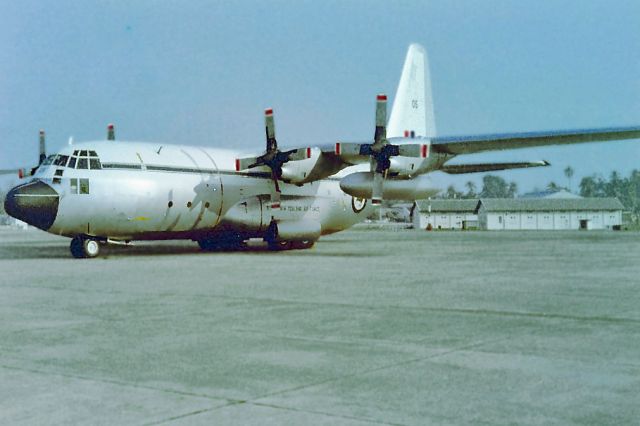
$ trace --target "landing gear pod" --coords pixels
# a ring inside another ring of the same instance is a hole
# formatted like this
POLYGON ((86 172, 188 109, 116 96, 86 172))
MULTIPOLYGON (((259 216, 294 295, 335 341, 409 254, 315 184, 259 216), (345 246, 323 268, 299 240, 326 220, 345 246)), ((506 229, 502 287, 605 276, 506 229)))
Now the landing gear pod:
POLYGON ((301 220, 299 221, 284 221, 271 223, 264 239, 268 244, 271 250, 280 250, 292 248, 297 249, 310 248, 320 236, 321 232, 321 226, 318 222, 310 220, 301 220))

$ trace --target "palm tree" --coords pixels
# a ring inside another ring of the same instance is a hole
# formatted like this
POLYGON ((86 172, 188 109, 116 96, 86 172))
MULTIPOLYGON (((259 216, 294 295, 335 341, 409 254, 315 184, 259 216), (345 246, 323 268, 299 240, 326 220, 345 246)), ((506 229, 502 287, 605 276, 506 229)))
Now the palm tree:
POLYGON ((472 181, 468 181, 465 185, 467 189, 466 199, 467 198, 476 198, 477 194, 476 190, 477 190, 476 184, 472 181))
POLYGON ((564 170, 565 177, 566 176, 568 179, 568 190, 571 191, 571 179, 574 174, 574 170, 571 166, 567 166, 564 170))

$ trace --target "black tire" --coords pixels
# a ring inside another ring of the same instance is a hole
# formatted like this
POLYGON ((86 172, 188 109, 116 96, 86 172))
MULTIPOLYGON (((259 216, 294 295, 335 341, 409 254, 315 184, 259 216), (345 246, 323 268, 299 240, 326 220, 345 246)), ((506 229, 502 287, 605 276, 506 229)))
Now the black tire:
POLYGON ((268 241, 268 249, 272 251, 279 251, 288 250, 292 248, 292 243, 288 241, 268 241))
POLYGON ((291 248, 294 249, 308 249, 314 246, 315 242, 314 240, 301 240, 299 241, 293 241, 291 244, 291 248))
POLYGON ((80 259, 81 258, 85 258, 84 250, 83 248, 84 238, 81 236, 75 236, 71 241, 70 246, 70 250, 73 257, 76 258, 80 259))
POLYGON ((94 258, 98 256, 100 252, 100 246, 99 242, 95 239, 90 238, 82 235, 78 235, 71 240, 70 247, 70 251, 73 257, 78 259, 83 258, 94 258))

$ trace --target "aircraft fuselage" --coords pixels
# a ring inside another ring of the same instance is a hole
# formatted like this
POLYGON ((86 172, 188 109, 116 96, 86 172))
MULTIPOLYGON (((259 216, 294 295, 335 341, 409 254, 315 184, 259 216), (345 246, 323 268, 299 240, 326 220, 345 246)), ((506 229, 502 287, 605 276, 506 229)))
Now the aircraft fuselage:
MULTIPOLYGON (((199 239, 230 231, 244 238, 264 237, 274 216, 279 222, 318 226, 322 235, 343 230, 361 221, 372 212, 372 206, 364 200, 357 200, 341 191, 338 179, 326 179, 298 186, 280 182, 281 208, 279 212, 272 212, 268 194, 273 190, 273 183, 267 170, 257 169, 248 173, 235 172, 235 160, 240 154, 234 151, 200 147, 145 143, 103 141, 84 143, 67 147, 58 153, 51 164, 43 164, 34 176, 35 180, 51 187, 55 193, 50 194, 48 200, 52 201, 57 194, 55 217, 40 221, 40 228, 52 233, 70 237, 84 235, 115 240, 199 239)), ((34 199, 33 195, 14 193, 13 200, 34 199)), ((47 197, 43 195, 40 202, 47 203, 47 197)))

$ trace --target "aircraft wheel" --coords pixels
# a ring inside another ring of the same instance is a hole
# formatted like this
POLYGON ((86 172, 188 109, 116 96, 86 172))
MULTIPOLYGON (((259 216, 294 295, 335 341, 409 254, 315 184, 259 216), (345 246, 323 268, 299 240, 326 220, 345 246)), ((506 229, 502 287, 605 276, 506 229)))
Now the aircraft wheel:
POLYGON ((98 256, 100 251, 100 245, 98 241, 94 239, 85 236, 79 235, 72 239, 70 245, 70 249, 71 253, 74 258, 94 258, 98 256))
POLYGON ((206 251, 212 251, 217 249, 217 246, 214 239, 202 239, 202 240, 198 240, 197 242, 201 250, 206 251))
POLYGON ((299 241, 293 241, 291 244, 291 248, 294 249, 307 249, 311 248, 315 244, 315 240, 301 240, 299 241))
POLYGON ((269 250, 274 251, 279 251, 288 250, 292 248, 292 243, 288 241, 268 241, 268 246, 269 250))

